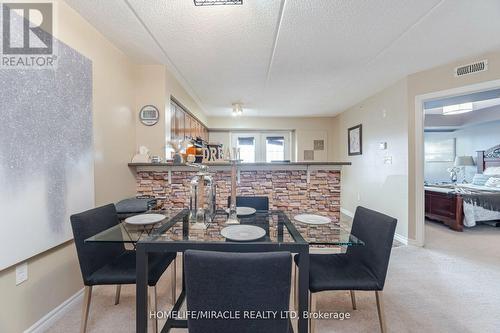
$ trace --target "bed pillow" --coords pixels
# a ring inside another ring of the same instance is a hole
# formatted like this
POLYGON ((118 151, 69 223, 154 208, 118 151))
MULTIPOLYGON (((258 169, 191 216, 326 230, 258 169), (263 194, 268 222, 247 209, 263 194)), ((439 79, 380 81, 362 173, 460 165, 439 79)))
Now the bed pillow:
POLYGON ((472 184, 475 185, 481 186, 485 186, 485 184, 491 177, 491 176, 483 174, 475 174, 472 180, 472 184))
POLYGON ((496 176, 500 175, 500 167, 489 167, 485 169, 483 173, 485 175, 492 176, 496 176))
POLYGON ((500 188, 500 178, 492 177, 488 179, 488 180, 485 184, 486 187, 491 187, 500 188))

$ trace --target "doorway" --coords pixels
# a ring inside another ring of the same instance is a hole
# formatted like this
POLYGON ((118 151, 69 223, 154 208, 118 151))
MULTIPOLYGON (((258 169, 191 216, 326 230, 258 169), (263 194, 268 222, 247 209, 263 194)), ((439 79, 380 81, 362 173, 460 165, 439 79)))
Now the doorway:
MULTIPOLYGON (((424 187, 425 177, 424 173, 425 169, 425 152, 424 148, 425 142, 424 138, 425 120, 425 110, 428 105, 438 101, 450 101, 454 99, 457 101, 463 96, 480 93, 497 89, 500 89, 500 80, 494 80, 456 88, 415 96, 415 147, 414 151, 415 171, 415 219, 416 223, 415 236, 417 246, 424 246, 425 242, 425 192, 424 187)), ((452 105, 456 105, 461 103, 451 103, 445 102, 445 104, 452 105)))

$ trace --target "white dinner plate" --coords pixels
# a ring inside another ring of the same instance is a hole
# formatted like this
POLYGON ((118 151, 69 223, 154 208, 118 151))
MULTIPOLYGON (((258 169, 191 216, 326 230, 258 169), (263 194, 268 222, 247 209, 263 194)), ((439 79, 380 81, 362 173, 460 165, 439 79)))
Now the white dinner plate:
MULTIPOLYGON (((256 209, 249 207, 236 207, 237 212, 237 216, 248 216, 256 213, 256 209)), ((228 214, 230 209, 228 207, 226 210, 226 211, 228 214)))
POLYGON ((331 222, 331 219, 327 217, 313 214, 300 214, 295 216, 294 215, 294 219, 299 222, 307 224, 317 225, 326 224, 331 222))
POLYGON ((239 225, 233 225, 225 227, 221 231, 221 235, 227 239, 235 241, 250 241, 259 239, 265 236, 266 233, 264 229, 260 227, 251 225, 245 225, 241 224, 239 225))
POLYGON ((166 217, 165 215, 159 214, 140 214, 130 217, 126 218, 125 221, 126 223, 134 225, 148 225, 157 223, 165 219, 166 217))

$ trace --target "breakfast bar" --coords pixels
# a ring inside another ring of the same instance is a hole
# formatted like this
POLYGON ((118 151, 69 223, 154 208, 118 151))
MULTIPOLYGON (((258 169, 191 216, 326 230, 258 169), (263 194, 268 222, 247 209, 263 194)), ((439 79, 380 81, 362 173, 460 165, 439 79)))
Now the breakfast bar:
MULTIPOLYGON (((243 163, 238 165, 238 195, 245 196, 268 196, 270 209, 282 210, 289 215, 306 212, 321 212, 330 217, 334 223, 338 223, 340 216, 341 168, 350 165, 351 162, 293 162, 289 163, 243 163)), ((189 206, 189 182, 195 176, 197 169, 187 165, 140 163, 130 163, 129 167, 136 172, 137 196, 150 196, 157 199, 159 208, 184 208, 189 206)), ((217 192, 216 197, 218 210, 227 208, 231 189, 231 168, 229 164, 213 164, 208 166, 208 172, 214 176, 217 192)))

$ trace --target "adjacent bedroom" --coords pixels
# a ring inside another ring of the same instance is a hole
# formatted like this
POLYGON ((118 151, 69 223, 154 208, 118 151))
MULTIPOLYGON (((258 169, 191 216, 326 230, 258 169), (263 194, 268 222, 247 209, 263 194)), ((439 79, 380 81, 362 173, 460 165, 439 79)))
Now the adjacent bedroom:
POLYGON ((424 104, 425 114, 425 148, 425 206, 426 228, 441 228, 461 232, 481 229, 485 233, 500 233, 500 89, 497 89, 429 101, 424 104))

